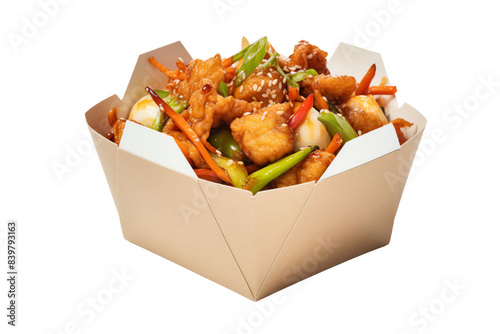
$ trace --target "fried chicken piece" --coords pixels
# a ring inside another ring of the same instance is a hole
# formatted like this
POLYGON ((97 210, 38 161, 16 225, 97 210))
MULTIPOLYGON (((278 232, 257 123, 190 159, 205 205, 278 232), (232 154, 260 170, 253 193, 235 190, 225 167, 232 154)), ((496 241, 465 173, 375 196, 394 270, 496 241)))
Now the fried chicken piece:
MULTIPOLYGON (((187 137, 175 124, 172 119, 169 119, 165 125, 162 132, 175 138, 182 152, 187 152, 187 156, 188 160, 192 164, 198 168, 204 169, 209 168, 208 164, 204 160, 199 151, 194 144, 189 141, 187 137)), ((188 113, 186 109, 181 114, 186 120, 188 117, 188 113)))
POLYGON ((331 104, 338 104, 347 102, 357 88, 355 77, 343 75, 335 76, 317 75, 319 76, 309 77, 300 82, 301 87, 303 87, 303 95, 306 96, 313 93, 313 89, 317 89, 321 95, 327 99, 331 104))
POLYGON ((328 53, 320 49, 316 46, 311 44, 306 41, 302 40, 294 47, 294 51, 290 57, 285 59, 280 57, 278 59, 280 67, 286 71, 293 70, 291 71, 300 70, 306 70, 311 68, 315 70, 320 74, 324 74, 328 75, 330 73, 327 67, 327 59, 328 53))
POLYGON ((248 157, 255 163, 259 165, 263 165, 269 162, 273 162, 292 152, 293 148, 293 132, 286 123, 293 112, 288 102, 283 104, 275 104, 259 110, 251 114, 245 115, 240 118, 235 119, 231 124, 232 135, 244 153, 248 157))
POLYGON ((264 106, 268 106, 270 104, 281 103, 285 97, 286 91, 286 86, 283 82, 283 78, 273 67, 267 67, 263 70, 256 70, 252 72, 250 76, 246 78, 240 86, 234 90, 234 97, 237 99, 245 100, 249 102, 254 101, 258 101, 262 102, 264 106))
POLYGON ((186 71, 186 76, 185 80, 181 81, 174 93, 182 99, 189 100, 193 92, 197 91, 203 87, 202 79, 208 79, 212 81, 214 87, 218 88, 220 82, 226 80, 225 68, 222 63, 220 54, 216 54, 215 56, 205 61, 198 59, 191 61, 188 65, 186 71))
POLYGON ((388 123, 388 122, 383 112, 372 95, 358 95, 351 98, 344 104, 340 106, 341 109, 344 116, 357 133, 363 134, 378 128, 388 123))
POLYGON ((334 154, 326 152, 322 150, 316 150, 310 154, 299 164, 291 168, 289 171, 273 181, 273 185, 278 188, 285 187, 308 182, 313 181, 317 182, 321 177, 335 157, 334 154))
POLYGON ((229 124, 235 119, 242 116, 244 114, 261 108, 261 102, 249 102, 236 99, 232 96, 224 97, 218 94, 218 88, 208 79, 200 80, 201 88, 193 93, 189 101, 190 106, 188 109, 188 121, 201 139, 206 140, 208 137, 212 128, 217 128, 222 122, 229 124))

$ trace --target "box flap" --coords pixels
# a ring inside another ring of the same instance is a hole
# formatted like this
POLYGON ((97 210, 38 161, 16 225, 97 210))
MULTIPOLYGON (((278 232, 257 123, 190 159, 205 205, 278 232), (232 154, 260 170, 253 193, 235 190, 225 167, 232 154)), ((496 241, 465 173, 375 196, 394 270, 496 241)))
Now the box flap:
POLYGON ((248 191, 212 183, 204 180, 200 180, 201 187, 223 234, 233 253, 240 267, 253 294, 257 294, 279 250, 314 188, 314 183, 312 182, 291 187, 260 192, 254 196, 248 191))
POLYGON ((121 104, 121 100, 115 95, 114 95, 104 100, 89 110, 85 115, 91 136, 93 140, 97 152, 116 207, 118 210, 118 205, 116 193, 116 161, 117 145, 104 137, 110 132, 111 129, 108 123, 107 114, 110 109, 121 104))
POLYGON ((328 61, 327 65, 332 75, 347 75, 354 76, 358 82, 362 79, 372 64, 376 64, 377 70, 374 78, 371 82, 375 85, 379 83, 385 75, 388 80, 389 85, 389 78, 380 54, 369 50, 359 48, 355 46, 344 43, 340 43, 335 52, 328 61))
POLYGON ((117 194, 120 205, 119 213, 124 237, 130 241, 245 296, 250 299, 254 298, 225 240, 201 191, 197 180, 183 174, 175 173, 159 165, 120 149, 117 155, 117 194))
POLYGON ((399 150, 400 147, 396 132, 391 123, 387 125, 369 132, 346 143, 339 153, 322 176, 319 182, 334 175, 344 172, 378 158, 394 151, 399 150))
POLYGON ((124 150, 164 167, 168 168, 174 171, 185 175, 194 179, 198 178, 176 143, 173 137, 160 132, 151 130, 151 129, 133 122, 127 121, 125 127, 120 143, 119 150, 124 150))
POLYGON ((397 172, 397 161, 400 151, 395 151, 380 158, 330 178, 325 179, 317 184, 277 257, 256 299, 260 299, 283 288, 347 260, 387 244, 390 240, 393 222, 397 207, 396 202, 398 191, 390 187, 383 175, 388 171, 397 172))
POLYGON ((179 41, 151 51, 150 51, 139 56, 131 78, 123 98, 123 100, 128 106, 128 108, 124 114, 119 114, 120 117, 127 118, 130 109, 139 99, 146 95, 145 87, 149 85, 155 89, 164 89, 168 79, 165 75, 153 67, 148 60, 151 56, 155 57, 161 64, 170 69, 176 69, 176 61, 179 56, 187 65, 192 59, 191 57, 180 41, 179 41))

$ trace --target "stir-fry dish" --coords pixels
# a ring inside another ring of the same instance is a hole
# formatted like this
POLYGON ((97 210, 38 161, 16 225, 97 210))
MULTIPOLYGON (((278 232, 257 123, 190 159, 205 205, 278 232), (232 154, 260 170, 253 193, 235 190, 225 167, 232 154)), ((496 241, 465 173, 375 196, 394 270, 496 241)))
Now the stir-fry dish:
MULTIPOLYGON (((288 57, 279 54, 264 37, 224 60, 219 54, 206 60, 196 59, 186 64, 179 57, 176 63, 177 69, 168 69, 151 56, 149 63, 168 77, 168 83, 161 90, 145 87, 147 94, 132 107, 128 119, 174 138, 179 147, 199 178, 229 185, 256 193, 261 190, 290 186, 313 181, 317 182, 346 142, 392 122, 401 145, 408 139, 412 123, 400 118, 388 122, 379 98, 382 95, 394 95, 397 90, 395 86, 387 86, 385 77, 379 85, 371 85, 377 68, 374 63, 360 82, 348 75, 331 75, 327 67, 327 52, 305 41, 301 41, 295 46, 292 54, 288 57)), ((126 120, 117 118, 117 107, 109 111, 108 120, 112 128, 109 138, 119 146, 126 120)))

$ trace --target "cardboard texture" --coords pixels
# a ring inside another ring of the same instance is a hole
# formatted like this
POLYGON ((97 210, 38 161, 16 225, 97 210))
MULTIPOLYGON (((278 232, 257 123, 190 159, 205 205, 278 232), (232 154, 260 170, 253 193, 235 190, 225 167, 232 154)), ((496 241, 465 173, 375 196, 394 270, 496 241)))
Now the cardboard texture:
MULTIPOLYGON (((153 56, 170 68, 174 68, 177 57, 181 57, 186 63, 192 59, 179 41, 140 56, 122 101, 115 94, 86 112, 86 119, 117 209, 125 239, 151 251, 255 301, 324 270, 389 243, 396 213, 426 121, 418 111, 406 104, 400 107, 395 98, 387 99, 386 112, 390 120, 401 117, 417 125, 417 133, 401 147, 393 126, 389 124, 347 143, 319 181, 278 189, 262 191, 253 196, 250 192, 198 179, 171 137, 128 121, 119 147, 105 138, 110 129, 107 123, 107 113, 110 108, 120 106, 119 117, 127 117, 132 105, 145 94, 144 87, 163 88, 167 81, 165 76, 148 64, 148 57, 153 56)), ((341 43, 327 64, 332 73, 352 75, 359 81, 371 64, 377 63, 376 83, 387 75, 381 56, 376 53, 341 43)))

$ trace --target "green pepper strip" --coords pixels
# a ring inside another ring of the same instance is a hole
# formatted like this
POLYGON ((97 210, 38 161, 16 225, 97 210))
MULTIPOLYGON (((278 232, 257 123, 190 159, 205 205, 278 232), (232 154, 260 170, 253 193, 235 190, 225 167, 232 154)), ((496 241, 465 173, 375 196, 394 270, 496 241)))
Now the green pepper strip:
POLYGON ((219 84, 218 90, 220 95, 224 96, 222 97, 227 97, 229 93, 229 89, 227 84, 223 81, 222 80, 219 84))
POLYGON ((220 130, 216 133, 209 136, 208 141, 211 145, 218 149, 227 157, 237 160, 244 161, 246 157, 232 136, 231 131, 225 128, 220 130))
POLYGON ((312 146, 292 154, 256 171, 248 176, 247 184, 246 182, 244 189, 251 191, 254 195, 263 188, 269 183, 283 174, 307 157, 310 153, 319 148, 317 146, 312 146))
POLYGON ((243 63, 239 68, 237 72, 236 81, 236 87, 240 86, 246 77, 248 77, 253 71, 261 62, 264 58, 266 54, 267 44, 267 37, 263 37, 256 42, 249 46, 249 47, 245 53, 243 63))
POLYGON ((290 79, 294 82, 296 83, 301 81, 305 79, 306 77, 311 76, 317 76, 318 74, 316 70, 312 69, 309 69, 305 71, 301 71, 294 74, 289 74, 290 79))
POLYGON ((332 137, 337 133, 341 133, 344 143, 349 141, 359 136, 356 132, 345 118, 338 115, 334 113, 328 112, 322 112, 318 118, 318 120, 324 124, 332 137))
POLYGON ((295 87, 299 88, 300 87, 297 83, 290 79, 290 78, 281 68, 278 63, 277 58, 279 55, 278 51, 277 53, 272 54, 268 60, 260 67, 264 68, 270 66, 274 66, 280 75, 285 78, 288 84, 295 87))
POLYGON ((218 166, 226 171, 232 182, 234 186, 241 189, 245 185, 248 175, 245 165, 233 160, 226 157, 219 156, 211 153, 209 153, 214 161, 218 166))
MULTIPOLYGON (((180 99, 175 96, 171 95, 169 91, 155 90, 156 94, 166 102, 176 113, 180 114, 187 106, 186 101, 180 99)), ((168 119, 168 117, 165 112, 159 110, 155 119, 151 127, 154 130, 162 132, 164 126, 168 119)))

